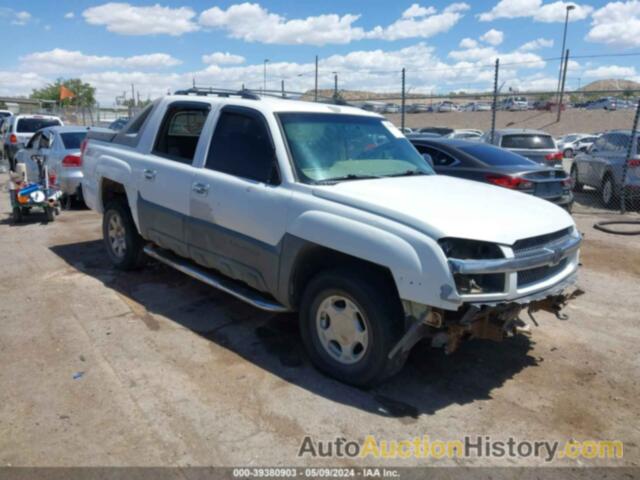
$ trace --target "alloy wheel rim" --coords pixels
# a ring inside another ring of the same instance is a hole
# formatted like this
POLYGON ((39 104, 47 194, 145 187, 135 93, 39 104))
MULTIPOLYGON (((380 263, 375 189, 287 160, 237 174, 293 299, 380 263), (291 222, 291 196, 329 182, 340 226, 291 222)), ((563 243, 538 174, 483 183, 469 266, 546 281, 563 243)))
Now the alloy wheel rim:
POLYGON ((611 181, 607 179, 604 184, 603 186, 602 193, 603 199, 606 204, 610 203, 613 193, 613 189, 611 183, 611 181))
POLYGON ((347 297, 339 295, 332 295, 322 301, 316 313, 316 329, 320 343, 325 351, 333 359, 345 365, 349 365, 359 362, 365 355, 369 345, 370 329, 366 318, 359 307, 347 297))
POLYGON ((107 232, 110 246, 113 253, 116 257, 121 258, 126 254, 126 238, 124 225, 121 216, 117 213, 112 213, 109 219, 108 224, 107 232))

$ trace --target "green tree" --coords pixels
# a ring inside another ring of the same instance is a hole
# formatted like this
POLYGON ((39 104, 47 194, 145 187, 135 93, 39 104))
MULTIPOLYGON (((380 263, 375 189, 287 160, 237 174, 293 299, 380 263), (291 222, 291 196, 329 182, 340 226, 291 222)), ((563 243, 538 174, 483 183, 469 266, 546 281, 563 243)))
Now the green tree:
POLYGON ((7 109, 6 103, 2 101, 0 101, 0 109, 7 109))
POLYGON ((72 98, 65 99, 61 103, 65 105, 89 106, 95 104, 95 87, 77 78, 67 79, 59 78, 54 82, 40 89, 34 89, 29 97, 33 99, 46 100, 60 102, 60 87, 63 86, 72 91, 76 95, 72 98))

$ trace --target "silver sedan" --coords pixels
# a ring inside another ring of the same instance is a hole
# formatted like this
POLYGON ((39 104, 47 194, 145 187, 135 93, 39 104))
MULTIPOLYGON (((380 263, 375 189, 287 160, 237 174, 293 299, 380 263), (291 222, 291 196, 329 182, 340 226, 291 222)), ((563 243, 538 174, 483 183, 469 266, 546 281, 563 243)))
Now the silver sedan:
POLYGON ((88 127, 73 126, 55 127, 48 127, 37 131, 23 149, 19 150, 16 155, 16 162, 25 164, 29 181, 37 181, 39 176, 36 160, 39 156, 49 168, 49 174, 51 178, 55 177, 55 183, 58 184, 64 194, 81 198, 82 164, 80 148, 82 143, 88 131, 88 127))

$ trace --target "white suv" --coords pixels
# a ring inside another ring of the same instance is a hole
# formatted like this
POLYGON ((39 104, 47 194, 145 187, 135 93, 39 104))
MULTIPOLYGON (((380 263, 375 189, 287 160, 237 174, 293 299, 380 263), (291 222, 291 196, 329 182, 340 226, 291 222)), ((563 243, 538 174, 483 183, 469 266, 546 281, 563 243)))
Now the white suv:
POLYGON ((15 156, 17 152, 27 144, 36 131, 46 127, 57 126, 63 126, 62 120, 56 116, 46 115, 21 114, 9 117, 9 121, 4 128, 3 136, 4 150, 4 154, 8 157, 11 169, 15 169, 15 156))
POLYGON ((415 342, 425 339, 452 352, 464 337, 501 339, 525 326, 517 316, 523 308, 557 310, 568 298, 565 291, 576 281, 580 236, 571 217, 563 209, 537 198, 490 185, 437 175, 397 128, 377 114, 349 107, 262 97, 246 91, 236 93, 194 90, 158 99, 118 133, 90 132, 83 150, 84 198, 90 207, 102 213, 105 248, 115 267, 127 269, 139 266, 144 253, 262 309, 276 312, 299 311, 301 337, 315 366, 335 377, 351 384, 372 385, 399 370, 415 342))

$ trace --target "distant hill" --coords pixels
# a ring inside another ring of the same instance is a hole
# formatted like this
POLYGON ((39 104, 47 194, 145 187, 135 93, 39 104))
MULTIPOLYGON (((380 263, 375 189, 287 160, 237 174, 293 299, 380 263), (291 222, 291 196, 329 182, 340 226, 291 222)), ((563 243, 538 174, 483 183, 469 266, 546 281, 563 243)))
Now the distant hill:
POLYGON ((609 80, 600 80, 592 82, 582 87, 580 90, 585 92, 594 91, 615 91, 636 90, 640 90, 640 83, 628 80, 607 79, 609 80))

